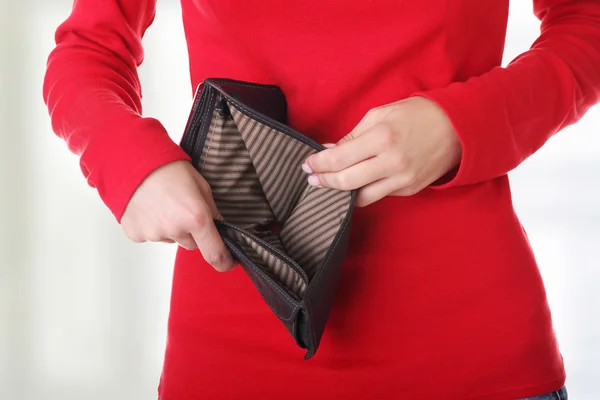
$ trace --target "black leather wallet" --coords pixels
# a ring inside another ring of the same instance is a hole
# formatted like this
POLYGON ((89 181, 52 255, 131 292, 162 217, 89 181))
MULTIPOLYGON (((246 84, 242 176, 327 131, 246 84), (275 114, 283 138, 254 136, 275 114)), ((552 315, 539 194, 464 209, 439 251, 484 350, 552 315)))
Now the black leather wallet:
POLYGON ((323 150, 323 146, 287 126, 287 106, 284 94, 277 86, 256 84, 225 79, 207 79, 199 86, 181 143, 182 148, 189 154, 195 167, 210 185, 215 202, 224 219, 215 221, 224 242, 244 269, 272 311, 284 324, 298 345, 307 350, 305 359, 312 357, 317 351, 331 307, 348 244, 351 218, 354 206, 355 192, 312 187, 307 182, 307 175, 301 168, 303 161, 311 154, 323 150))

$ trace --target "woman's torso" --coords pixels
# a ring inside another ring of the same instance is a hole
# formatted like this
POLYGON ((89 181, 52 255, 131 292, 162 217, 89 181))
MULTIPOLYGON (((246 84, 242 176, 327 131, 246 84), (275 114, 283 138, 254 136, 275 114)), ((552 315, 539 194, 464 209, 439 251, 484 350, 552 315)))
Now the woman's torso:
MULTIPOLYGON (((167 351, 161 385, 164 400, 196 398, 241 399, 343 398, 347 399, 418 398, 487 399, 524 397, 558 389, 565 382, 562 361, 557 349, 543 286, 528 240, 514 212, 507 177, 481 184, 444 190, 425 190, 412 197, 391 197, 356 212, 350 245, 335 302, 318 354, 307 362, 240 268, 222 275, 212 271, 196 252, 179 251, 175 269, 167 351)), ((439 87, 482 74, 501 63, 509 2, 494 0, 375 0, 359 2, 324 0, 243 2, 239 0, 182 0, 193 87, 208 77, 223 77, 279 85, 287 96, 290 126, 321 142, 334 142, 348 132, 370 108, 396 101, 424 89, 439 87)))

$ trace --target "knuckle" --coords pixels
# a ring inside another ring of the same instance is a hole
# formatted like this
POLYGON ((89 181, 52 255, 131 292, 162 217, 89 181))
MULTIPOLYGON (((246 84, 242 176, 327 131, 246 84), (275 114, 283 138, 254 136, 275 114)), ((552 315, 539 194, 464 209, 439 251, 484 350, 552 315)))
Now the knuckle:
POLYGON ((390 125, 386 124, 381 124, 379 128, 379 137, 381 141, 381 144, 386 147, 390 147, 394 145, 395 144, 397 139, 396 134, 394 130, 390 125))
POLYGON ((318 180, 319 185, 327 187, 332 184, 330 174, 316 174, 316 176, 318 180))
POLYGON ((344 182, 344 178, 340 175, 343 175, 338 173, 336 174, 332 174, 328 176, 327 177, 326 182, 328 187, 332 187, 338 189, 340 189, 344 182))
POLYGON ((217 253, 207 256, 205 259, 210 265, 218 271, 224 271, 226 268, 227 257, 225 253, 217 253))
POLYGON ((126 232, 127 237, 132 241, 136 243, 142 243, 146 241, 143 237, 143 236, 137 233, 128 233, 126 232))
POLYGON ((167 223, 164 228, 165 234, 166 237, 171 238, 177 238, 182 236, 186 233, 184 229, 178 224, 174 223, 167 223))
POLYGON ((147 235, 146 238, 148 242, 159 242, 164 239, 163 238, 162 235, 161 235, 157 233, 154 233, 147 235))
POLYGON ((376 175, 379 177, 388 177, 394 173, 393 169, 389 162, 385 162, 385 160, 381 162, 378 162, 372 166, 373 171, 378 174, 376 175))
POLYGON ((336 175, 336 187, 343 190, 351 190, 352 188, 351 181, 351 177, 346 173, 341 173, 336 175))
POLYGON ((343 159, 340 156, 336 154, 331 154, 329 157, 329 163, 331 168, 335 170, 338 170, 342 168, 343 159))
POLYGON ((365 119, 370 119, 377 118, 378 114, 379 116, 380 109, 377 107, 370 109, 366 112, 365 119))
POLYGON ((313 170, 318 171, 321 167, 323 163, 326 159, 324 156, 325 152, 325 150, 322 151, 317 153, 311 156, 309 160, 307 160, 307 162, 313 170))
POLYGON ((390 162, 392 170, 397 171, 406 171, 408 168, 410 163, 408 159, 404 154, 400 153, 395 156, 390 162))
POLYGON ((421 189, 418 184, 417 186, 416 177, 412 176, 406 176, 402 181, 402 187, 398 190, 398 194, 402 196, 411 196, 418 193, 421 189))
POLYGON ((212 189, 209 184, 205 179, 199 179, 198 181, 198 185, 202 191, 210 194, 211 192, 212 194, 212 189))
POLYGON ((127 238, 132 241, 136 243, 141 243, 145 241, 142 235, 136 230, 128 224, 123 223, 122 226, 124 232, 127 238))
POLYGON ((207 228, 212 221, 212 219, 209 213, 202 209, 198 209, 191 212, 189 218, 190 224, 190 228, 194 230, 203 230, 207 228))
POLYGON ((410 189, 415 186, 417 178, 416 174, 412 171, 407 171, 405 175, 404 180, 403 182, 406 189, 410 189))
POLYGON ((343 143, 344 143, 352 140, 356 138, 356 133, 353 131, 347 134, 338 142, 343 143))

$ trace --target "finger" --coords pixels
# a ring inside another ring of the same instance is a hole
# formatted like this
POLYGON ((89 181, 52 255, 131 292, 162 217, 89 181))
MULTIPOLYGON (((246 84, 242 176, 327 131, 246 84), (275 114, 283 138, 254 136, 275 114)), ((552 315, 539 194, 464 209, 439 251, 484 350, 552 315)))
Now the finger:
POLYGON ((218 271, 223 272, 230 270, 235 266, 233 259, 229 251, 225 245, 211 217, 209 218, 207 211, 207 217, 199 220, 194 227, 194 229, 190 232, 204 259, 218 271))
POLYGON ((383 197, 390 196, 411 196, 421 191, 427 185, 416 184, 411 177, 405 174, 392 178, 386 178, 365 186, 359 190, 357 194, 356 205, 359 207, 364 207, 382 199, 383 197))
POLYGON ((372 183, 362 188, 357 192, 356 201, 355 203, 357 207, 364 207, 369 205, 384 198, 397 189, 398 183, 392 178, 385 178, 378 181, 372 183))
POLYGON ((383 157, 373 157, 352 166, 339 172, 316 174, 309 176, 308 180, 309 184, 319 187, 323 187, 341 190, 354 190, 386 177, 388 171, 387 170, 383 157))
POLYGON ((191 251, 192 250, 196 250, 198 247, 194 239, 191 234, 190 234, 182 236, 173 238, 174 242, 175 242, 181 247, 191 251))
POLYGON ((416 194, 423 190, 427 185, 421 185, 417 186, 407 186, 400 189, 394 191, 389 194, 391 196, 411 196, 416 194))
POLYGON ((337 172, 377 155, 380 151, 379 140, 373 140, 377 133, 375 129, 353 140, 342 143, 333 147, 314 154, 307 158, 303 167, 304 171, 310 171, 317 173, 337 172))
POLYGON ((212 192, 210 187, 204 178, 199 174, 194 174, 194 179, 195 179, 202 194, 202 196, 205 200, 211 211, 211 216, 215 219, 223 220, 223 216, 219 212, 213 197, 212 192))

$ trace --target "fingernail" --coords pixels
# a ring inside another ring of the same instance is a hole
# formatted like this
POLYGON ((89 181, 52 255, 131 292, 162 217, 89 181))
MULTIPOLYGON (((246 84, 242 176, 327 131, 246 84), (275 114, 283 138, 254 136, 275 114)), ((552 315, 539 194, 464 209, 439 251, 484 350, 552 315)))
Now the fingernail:
POLYGON ((305 164, 302 164, 302 170, 307 173, 310 174, 314 173, 313 172, 309 165, 307 163, 303 163, 305 164))
POLYGON ((331 143, 327 143, 322 145, 327 148, 332 148, 336 146, 336 144, 331 143))
POLYGON ((319 178, 315 175, 313 174, 308 177, 308 183, 313 186, 320 186, 319 178))

